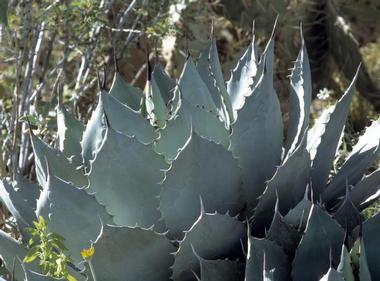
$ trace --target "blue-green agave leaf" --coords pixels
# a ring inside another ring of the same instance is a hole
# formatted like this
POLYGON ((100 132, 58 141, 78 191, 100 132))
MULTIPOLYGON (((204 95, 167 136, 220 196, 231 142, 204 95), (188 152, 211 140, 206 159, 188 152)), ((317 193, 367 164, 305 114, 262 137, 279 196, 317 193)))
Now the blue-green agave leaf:
POLYGON ((307 222, 309 217, 309 213, 310 211, 312 206, 312 202, 306 198, 302 200, 292 209, 284 216, 284 221, 302 231, 306 228, 307 222))
POLYGON ((154 144, 154 148, 156 152, 163 155, 168 163, 172 162, 185 147, 191 139, 192 130, 191 123, 191 117, 185 115, 184 107, 181 101, 179 101, 179 106, 178 110, 171 119, 169 119, 164 129, 158 131, 160 136, 155 140, 154 144))
POLYGON ((221 67, 219 60, 215 37, 212 35, 208 46, 202 51, 199 59, 197 63, 197 69, 202 79, 207 86, 219 112, 228 127, 233 117, 233 110, 229 95, 228 95, 221 67))
POLYGON ((310 67, 307 51, 301 29, 301 48, 291 73, 290 80, 289 112, 289 117, 287 135, 285 146, 288 156, 298 147, 309 125, 309 119, 312 95, 312 87, 310 67))
POLYGON ((60 280, 55 278, 49 276, 43 275, 39 273, 33 271, 27 270, 25 270, 25 281, 51 281, 60 280))
POLYGON ((91 262, 92 262, 97 280, 117 281, 124 280, 164 281, 168 281, 171 274, 170 267, 174 263, 174 258, 172 254, 176 248, 166 239, 165 235, 156 233, 153 230, 136 227, 128 227, 104 225, 101 233, 94 244, 95 252, 91 262))
POLYGON ((164 171, 168 166, 163 157, 155 153, 151 145, 145 145, 141 143, 136 139, 119 133, 112 128, 108 128, 106 133, 104 142, 94 160, 91 164, 91 169, 89 173, 89 192, 94 192, 99 203, 105 206, 107 210, 114 218, 115 223, 119 225, 149 227, 156 223, 161 216, 160 212, 157 210, 159 203, 158 196, 160 192, 159 183, 164 177, 164 171))
POLYGON ((19 229, 25 238, 29 237, 27 232, 25 231, 25 227, 29 227, 32 226, 32 222, 36 220, 36 217, 33 209, 29 209, 23 205, 24 201, 20 195, 6 179, 2 179, 4 180, 0 180, 0 201, 9 211, 16 220, 19 229))
POLYGON ((227 89, 233 110, 233 118, 231 118, 231 123, 236 121, 239 110, 243 108, 245 101, 247 96, 251 95, 252 91, 252 87, 254 83, 254 79, 256 76, 258 71, 257 66, 257 48, 253 38, 251 43, 238 62, 232 71, 230 79, 227 83, 227 89))
MULTIPOLYGON (((44 275, 34 270, 27 268, 25 264, 21 264, 24 269, 25 275, 25 279, 22 280, 27 281, 46 281, 63 280, 61 277, 60 279, 44 275)), ((78 281, 93 281, 93 279, 88 279, 85 275, 81 274, 81 272, 75 270, 70 267, 68 267, 68 273, 78 281)))
POLYGON ((30 134, 33 148, 36 167, 37 180, 42 187, 46 181, 48 173, 48 168, 47 163, 49 163, 49 168, 53 174, 67 181, 70 181, 77 186, 82 187, 87 185, 88 181, 84 174, 84 171, 68 160, 62 152, 56 149, 51 147, 32 133, 30 134))
POLYGON ((183 231, 190 229, 190 228, 199 216, 200 204, 199 198, 202 197, 206 212, 212 212, 217 211, 223 213, 229 211, 234 215, 241 209, 241 182, 240 171, 237 160, 233 158, 232 154, 221 146, 205 139, 193 133, 188 144, 173 162, 171 168, 166 174, 165 180, 162 184, 162 189, 160 199, 160 210, 162 213, 170 234, 177 239, 183 237, 183 231))
POLYGON ((326 124, 328 123, 330 116, 334 110, 335 109, 335 105, 331 105, 322 111, 321 115, 314 121, 314 124, 312 128, 308 131, 308 135, 307 137, 308 141, 307 144, 307 148, 310 153, 311 157, 313 160, 317 152, 317 149, 321 141, 321 137, 324 133, 326 128, 326 124))
POLYGON ((176 82, 172 79, 169 76, 161 64, 162 63, 156 62, 152 74, 153 79, 155 80, 160 91, 162 97, 166 105, 167 104, 171 101, 174 95, 174 91, 176 86, 176 82))
POLYGON ((380 280, 380 264, 379 253, 380 237, 379 233, 380 221, 380 213, 378 213, 363 223, 362 234, 365 251, 367 261, 370 274, 373 280, 380 280))
POLYGON ((343 244, 344 236, 344 231, 330 216, 317 206, 313 205, 310 211, 309 217, 306 229, 299 245, 297 249, 292 268, 292 276, 294 281, 305 281, 303 280, 317 281, 326 273, 330 266, 330 260, 335 267, 339 262, 340 258, 341 246, 343 244))
POLYGON ((354 228, 361 224, 362 220, 362 217, 359 211, 353 203, 350 194, 349 189, 347 186, 346 193, 346 194, 343 201, 340 205, 338 209, 334 212, 333 217, 342 227, 346 229, 346 231, 350 232, 354 230, 354 228))
POLYGON ((140 113, 136 111, 121 103, 110 95, 105 93, 101 93, 101 98, 104 110, 111 127, 115 130, 122 133, 127 136, 134 137, 138 140, 144 144, 149 144, 153 142, 158 136, 154 129, 140 113))
POLYGON ((318 280, 321 281, 346 281, 335 269, 330 267, 326 274, 320 279, 318 280))
POLYGON ((125 80, 121 75, 120 73, 116 72, 109 94, 125 105, 134 110, 137 111, 140 109, 141 100, 143 96, 143 91, 139 88, 134 87, 128 84, 125 80))
POLYGON ((20 198, 22 198, 23 202, 21 205, 27 210, 26 212, 29 212, 29 210, 34 210, 36 209, 36 202, 40 194, 40 188, 37 183, 35 183, 19 174, 16 174, 15 181, 12 182, 12 184, 17 193, 19 194, 20 198))
POLYGON ((348 250, 345 245, 342 245, 341 255, 340 260, 340 262, 337 268, 337 272, 340 274, 344 281, 355 281, 355 279, 351 262, 351 259, 350 254, 348 250))
POLYGON ((97 107, 95 109, 92 113, 91 117, 87 124, 83 135, 82 144, 82 153, 83 161, 85 168, 86 172, 89 172, 90 168, 90 161, 94 159, 99 150, 102 145, 106 131, 107 126, 106 125, 106 119, 105 121, 103 102, 102 103, 101 95, 99 95, 97 107))
POLYGON ((275 208, 275 213, 271 224, 266 234, 266 239, 273 241, 281 247, 288 256, 293 257, 296 249, 300 240, 302 236, 302 232, 298 231, 296 227, 287 223, 284 218, 280 213, 278 209, 278 201, 275 208))
POLYGON ((205 109, 199 106, 193 106, 187 101, 183 99, 182 102, 183 110, 186 117, 190 118, 193 131, 197 133, 198 135, 216 143, 221 144, 227 149, 230 144, 230 131, 225 128, 225 125, 214 112, 205 110, 205 109))
POLYGON ((238 111, 238 116, 236 121, 232 127, 231 144, 230 149, 238 159, 243 172, 244 190, 247 208, 249 210, 256 206, 258 197, 262 194, 265 188, 265 182, 272 177, 276 170, 276 166, 280 163, 281 159, 283 129, 282 118, 279 101, 273 86, 273 80, 272 72, 268 69, 272 67, 273 53, 273 44, 272 38, 268 45, 261 63, 265 64, 266 71, 258 73, 260 80, 250 96, 246 99, 244 107, 238 111), (261 170, 256 168, 261 166, 261 170))
POLYGON ((107 210, 97 202, 94 195, 90 195, 83 189, 79 189, 72 185, 52 175, 50 175, 48 180, 38 201, 37 210, 37 217, 41 216, 48 220, 47 224, 50 232, 57 233, 65 238, 64 244, 68 249, 70 254, 77 266, 82 260, 81 255, 81 251, 89 247, 92 241, 95 241, 101 230, 103 224, 113 223, 112 217, 105 211, 107 210))
POLYGON ((252 236, 248 238, 248 248, 246 265, 245 276, 245 281, 262 281, 266 279, 264 279, 265 271, 270 271, 265 275, 269 275, 273 274, 273 280, 284 281, 290 281, 290 266, 287 255, 284 252, 281 247, 274 242, 266 239, 260 239, 252 236))
POLYGON ((163 128, 170 116, 164 100, 160 92, 160 89, 154 77, 150 81, 148 80, 146 85, 145 92, 146 97, 145 100, 145 105, 147 110, 148 118, 150 120, 151 124, 160 128, 163 128))
MULTIPOLYGON (((313 159, 311 174, 313 192, 316 199, 319 199, 325 188, 331 168, 342 134, 349 110, 349 108, 354 92, 354 87, 357 77, 359 68, 350 85, 344 94, 334 107, 334 108, 328 116, 328 121, 322 125, 318 123, 314 126, 322 127, 323 132, 318 142, 319 142, 313 159)), ((315 132, 320 130, 314 129, 315 132)))
POLYGON ((362 236, 360 239, 359 256, 359 280, 362 281, 372 281, 371 274, 369 270, 367 259, 366 250, 363 240, 362 236))
POLYGON ((82 152, 81 143, 83 133, 85 128, 82 122, 75 118, 74 114, 67 111, 67 110, 62 103, 60 98, 59 98, 57 110, 57 124, 58 146, 59 150, 68 158, 72 160, 75 165, 80 166, 82 163, 81 150, 82 152))
MULTIPOLYGON (((272 179, 268 181, 267 186, 256 207, 254 215, 253 225, 256 226, 258 231, 264 226, 268 225, 271 221, 274 213, 275 205, 278 198, 279 202, 279 209, 280 213, 284 213, 297 205, 302 199, 309 181, 310 175, 310 156, 306 148, 306 136, 304 135, 302 142, 299 146, 278 168, 272 179)), ((256 233, 255 228, 253 233, 256 233)))
POLYGON ((244 280, 244 263, 237 261, 231 261, 227 259, 221 260, 222 259, 212 260, 205 259, 198 257, 200 264, 200 271, 201 281, 240 281, 244 280))
POLYGON ((19 260, 22 260, 25 256, 28 250, 23 244, 12 237, 8 234, 1 230, 0 231, 0 257, 8 271, 12 272, 14 267, 15 273, 15 280, 22 280, 24 277, 24 272, 23 268, 19 264, 19 260))
POLYGON ((199 276, 200 268, 199 262, 196 255, 194 255, 194 251, 200 256, 207 260, 223 259, 227 258, 234 260, 242 255, 241 242, 246 238, 246 232, 244 224, 237 219, 228 215, 206 213, 202 210, 198 219, 186 234, 184 239, 180 243, 178 250, 175 255, 175 261, 172 267, 173 274, 171 278, 175 281, 185 281, 194 280, 193 271, 199 276))
POLYGON ((367 201, 371 200, 372 198, 376 199, 378 197, 378 193, 380 186, 380 169, 377 169, 377 170, 368 175, 363 177, 351 190, 351 198, 355 206, 357 206, 360 211, 363 210, 363 206, 365 206, 367 201))
POLYGON ((361 178, 370 165, 374 162, 380 151, 379 145, 380 143, 380 118, 376 121, 373 121, 363 134, 360 138, 345 162, 336 175, 329 184, 323 194, 324 201, 332 201, 340 196, 344 196, 345 189, 347 184, 352 185, 356 184, 361 178))
POLYGON ((189 57, 185 64, 183 71, 179 79, 179 86, 181 90, 183 99, 188 101, 193 107, 199 106, 207 111, 211 111, 216 115, 219 113, 212 97, 207 87, 200 76, 194 64, 193 60, 189 57))

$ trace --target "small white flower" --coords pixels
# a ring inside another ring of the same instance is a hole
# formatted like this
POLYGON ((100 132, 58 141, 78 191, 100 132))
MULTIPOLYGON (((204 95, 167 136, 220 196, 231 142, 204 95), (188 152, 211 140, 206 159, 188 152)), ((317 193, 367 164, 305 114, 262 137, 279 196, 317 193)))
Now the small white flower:
POLYGON ((327 100, 333 92, 333 91, 326 88, 323 88, 322 90, 321 88, 317 95, 317 98, 321 100, 327 100))

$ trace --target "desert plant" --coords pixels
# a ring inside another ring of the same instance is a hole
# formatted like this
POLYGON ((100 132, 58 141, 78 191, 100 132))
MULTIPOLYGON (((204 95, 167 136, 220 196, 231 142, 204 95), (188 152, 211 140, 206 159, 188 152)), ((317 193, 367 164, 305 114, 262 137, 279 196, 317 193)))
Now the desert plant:
POLYGON ((58 102, 58 137, 55 149, 30 132, 36 166, 38 186, 22 178, 12 181, 4 178, 0 187, 1 198, 15 218, 23 235, 23 241, 18 241, 0 231, 0 254, 8 269, 14 272, 15 280, 53 280, 40 274, 39 264, 19 264, 27 252, 28 232, 22 231, 41 216, 47 221, 48 231, 62 235, 72 261, 71 274, 78 280, 85 280, 89 274, 82 257, 83 249, 95 248, 91 259, 92 271, 98 280, 203 280, 355 280, 379 280, 380 274, 378 232, 380 221, 379 213, 364 222, 360 213, 378 197, 379 171, 363 176, 379 152, 380 120, 374 121, 365 131, 336 175, 330 176, 333 161, 340 143, 354 90, 355 76, 350 86, 338 102, 325 110, 310 130, 311 78, 307 53, 302 37, 302 46, 290 76, 289 121, 286 138, 283 143, 283 125, 279 102, 273 86, 273 56, 274 40, 272 36, 260 57, 253 41, 233 70, 227 84, 223 79, 214 37, 195 65, 190 55, 178 81, 171 80, 158 63, 152 73, 149 68, 145 91, 128 85, 118 73, 110 90, 101 89, 97 106, 86 127, 58 102))

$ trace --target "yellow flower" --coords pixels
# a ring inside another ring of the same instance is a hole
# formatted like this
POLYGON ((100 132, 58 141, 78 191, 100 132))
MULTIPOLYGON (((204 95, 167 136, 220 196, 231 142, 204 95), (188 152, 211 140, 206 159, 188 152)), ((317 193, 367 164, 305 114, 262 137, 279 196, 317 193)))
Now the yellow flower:
POLYGON ((95 248, 91 245, 91 247, 87 249, 83 249, 81 252, 81 254, 83 258, 84 259, 88 260, 89 259, 93 256, 95 252, 95 248))

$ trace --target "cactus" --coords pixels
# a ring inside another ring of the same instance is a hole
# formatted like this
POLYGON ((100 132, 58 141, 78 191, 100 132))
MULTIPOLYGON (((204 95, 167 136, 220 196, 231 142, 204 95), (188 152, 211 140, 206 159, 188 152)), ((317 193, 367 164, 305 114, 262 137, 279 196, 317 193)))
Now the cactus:
POLYGON ((380 274, 378 232, 380 225, 380 213, 365 221, 359 213, 378 198, 379 174, 378 170, 364 176, 380 151, 380 119, 372 122, 335 176, 330 173, 342 137, 357 74, 339 101, 325 110, 310 130, 311 79, 307 50, 301 33, 302 45, 290 77, 289 121, 285 142, 279 101, 273 86, 273 58, 274 40, 273 34, 260 57, 253 41, 233 69, 229 82, 224 82, 214 37, 195 64, 189 55, 179 81, 171 80, 159 64, 150 74, 144 91, 131 87, 117 73, 109 93, 101 89, 97 106, 85 128, 59 101, 58 108, 58 147, 54 148, 45 143, 30 131, 34 152, 38 185, 20 177, 14 181, 3 178, 0 184, 0 197, 16 220, 23 239, 17 240, 0 230, 0 255, 9 271, 14 273, 14 280, 55 280, 49 276, 43 276, 37 263, 25 264, 21 262, 28 251, 27 241, 30 237, 26 230, 39 216, 45 219, 49 231, 63 236, 71 259, 70 272, 79 281, 96 276, 96 280, 172 280, 177 281, 200 280, 313 280, 379 280, 380 274), (91 271, 81 256, 84 249, 92 249, 91 271))

